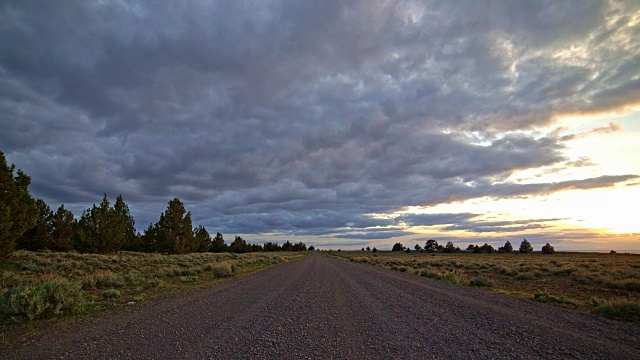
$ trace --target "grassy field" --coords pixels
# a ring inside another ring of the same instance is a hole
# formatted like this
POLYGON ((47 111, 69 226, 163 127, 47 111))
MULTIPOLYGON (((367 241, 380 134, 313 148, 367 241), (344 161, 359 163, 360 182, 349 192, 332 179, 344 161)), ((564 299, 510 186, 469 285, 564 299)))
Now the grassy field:
POLYGON ((613 319, 640 325, 640 254, 609 254, 591 253, 519 254, 515 253, 503 254, 442 253, 366 252, 359 251, 349 252, 343 251, 324 253, 334 257, 354 262, 372 265, 421 276, 442 280, 461 285, 474 286, 494 292, 587 312, 613 319))
POLYGON ((67 319, 116 307, 129 306, 151 299, 209 286, 229 278, 246 275, 278 264, 308 256, 308 252, 251 253, 245 254, 215 253, 197 253, 185 255, 167 255, 125 252, 109 255, 17 251, 10 259, 0 262, 0 339, 6 339, 8 332, 38 323, 31 320, 50 319, 67 319))

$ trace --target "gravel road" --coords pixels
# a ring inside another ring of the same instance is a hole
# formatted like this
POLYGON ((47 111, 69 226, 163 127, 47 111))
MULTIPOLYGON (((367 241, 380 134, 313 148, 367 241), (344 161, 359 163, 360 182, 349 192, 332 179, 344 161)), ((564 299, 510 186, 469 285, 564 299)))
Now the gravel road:
POLYGON ((310 257, 281 265, 256 274, 195 293, 168 298, 83 320, 75 324, 22 339, 0 349, 0 359, 101 359, 105 358, 184 359, 308 359, 324 358, 347 359, 488 359, 499 358, 522 359, 640 359, 640 328, 616 323, 585 314, 523 300, 515 299, 412 275, 331 259, 315 253, 310 257))

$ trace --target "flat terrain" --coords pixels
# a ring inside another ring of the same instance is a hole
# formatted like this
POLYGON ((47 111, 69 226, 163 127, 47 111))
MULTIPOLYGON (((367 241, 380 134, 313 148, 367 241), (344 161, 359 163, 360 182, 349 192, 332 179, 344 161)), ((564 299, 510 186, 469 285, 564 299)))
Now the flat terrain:
POLYGON ((618 320, 640 325, 640 254, 580 253, 559 252, 554 254, 531 253, 527 254, 510 253, 476 254, 468 252, 449 253, 403 252, 334 251, 326 253, 331 256, 354 262, 367 264, 416 275, 448 281, 455 284, 480 287, 484 290, 526 299, 532 299, 555 306, 578 310, 618 320))
POLYGON ((354 359, 403 358, 483 359, 487 358, 544 359, 640 359, 640 328, 599 318, 592 315, 454 285, 441 281, 329 258, 315 252, 311 257, 286 263, 258 273, 194 293, 167 298, 86 319, 67 327, 20 339, 0 349, 0 358, 69 358, 73 359, 100 358, 239 358, 253 359, 348 358, 354 359))

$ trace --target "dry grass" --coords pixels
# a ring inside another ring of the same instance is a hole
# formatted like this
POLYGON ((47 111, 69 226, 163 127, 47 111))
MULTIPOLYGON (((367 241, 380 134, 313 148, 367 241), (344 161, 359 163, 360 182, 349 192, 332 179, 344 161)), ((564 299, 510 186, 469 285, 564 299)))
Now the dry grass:
POLYGON ((640 255, 634 254, 568 253, 561 252, 547 255, 538 253, 530 254, 482 254, 462 253, 444 254, 380 252, 343 252, 327 253, 332 256, 350 261, 377 266, 465 285, 476 286, 489 291, 546 303, 556 306, 570 308, 636 324, 640 324, 640 255))
POLYGON ((130 305, 146 300, 183 292, 212 285, 228 278, 241 276, 308 255, 308 253, 291 253, 287 252, 235 254, 227 253, 200 253, 184 255, 167 255, 125 252, 109 255, 17 251, 10 259, 0 262, 0 338, 6 337, 9 325, 26 323, 32 320, 52 318, 66 318, 116 307, 130 305))

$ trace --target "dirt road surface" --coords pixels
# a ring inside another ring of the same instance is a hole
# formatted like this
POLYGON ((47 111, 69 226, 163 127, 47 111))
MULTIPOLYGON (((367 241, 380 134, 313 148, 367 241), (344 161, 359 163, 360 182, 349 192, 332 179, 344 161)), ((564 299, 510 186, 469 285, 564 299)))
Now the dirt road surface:
POLYGON ((68 327, 55 329, 17 341, 0 349, 1 359, 171 359, 492 359, 499 358, 524 359, 640 359, 640 331, 638 327, 611 322, 589 315, 519 299, 515 299, 412 275, 331 259, 314 252, 312 256, 195 293, 168 298, 83 320, 68 327))

